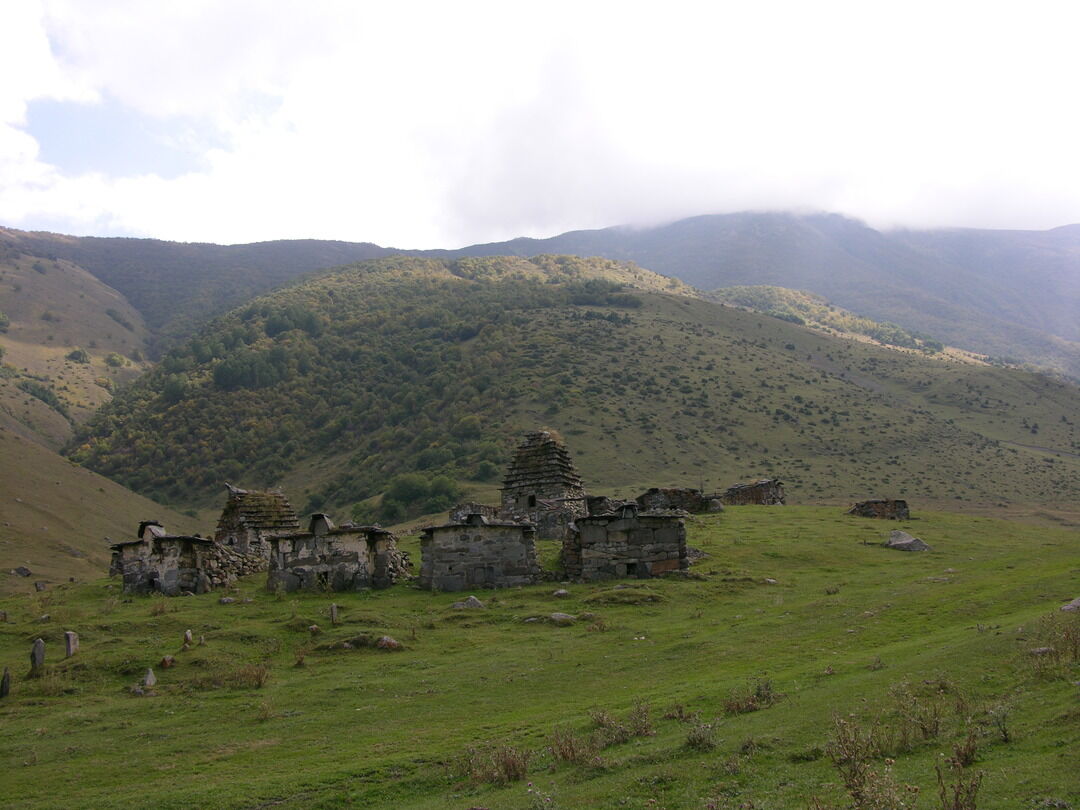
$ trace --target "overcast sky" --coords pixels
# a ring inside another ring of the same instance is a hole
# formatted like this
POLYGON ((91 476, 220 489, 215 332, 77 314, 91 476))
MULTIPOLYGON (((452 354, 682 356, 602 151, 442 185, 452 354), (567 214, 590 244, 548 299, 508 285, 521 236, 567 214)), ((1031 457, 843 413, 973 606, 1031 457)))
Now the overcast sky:
POLYGON ((80 234, 127 235, 228 243, 299 237, 333 238, 405 247, 442 247, 618 224, 650 224, 689 215, 751 209, 821 209, 853 215, 876 225, 1047 228, 1080 221, 1079 13, 1071 2, 780 2, 528 3, 185 0, 182 4, 136 0, 10 0, 0 6, 0 225, 80 234))

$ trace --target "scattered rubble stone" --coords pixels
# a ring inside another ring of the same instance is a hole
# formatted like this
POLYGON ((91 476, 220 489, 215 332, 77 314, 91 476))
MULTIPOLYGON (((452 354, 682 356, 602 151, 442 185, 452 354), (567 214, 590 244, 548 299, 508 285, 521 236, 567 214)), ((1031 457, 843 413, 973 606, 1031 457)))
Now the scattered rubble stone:
POLYGON ((403 650, 403 645, 391 636, 386 635, 379 638, 376 644, 377 648, 393 651, 403 650))
POLYGON ((308 627, 309 633, 314 636, 322 633, 321 628, 317 624, 313 624, 308 627))
POLYGON ((175 666, 176 662, 174 655, 165 655, 161 660, 159 666, 163 669, 167 669, 175 666))
POLYGON ((471 595, 464 600, 453 603, 452 608, 457 609, 482 609, 486 607, 483 601, 479 600, 475 595, 471 595))
POLYGON ((1080 598, 1077 598, 1066 604, 1061 606, 1060 610, 1067 612, 1076 611, 1080 610, 1080 598))
POLYGON ((12 570, 13 574, 23 577, 30 577, 32 574, 31 570, 24 566, 19 566, 12 570))
POLYGON ((845 514, 877 519, 908 520, 911 516, 906 500, 898 499, 873 499, 855 503, 845 514))
POLYGON ((574 624, 576 620, 576 617, 570 614, 560 612, 556 612, 549 615, 550 621, 558 626, 568 626, 574 624))
POLYGON ((1041 646, 1029 650, 1029 654, 1033 656, 1045 656, 1055 654, 1055 648, 1048 646, 1041 646))
POLYGON ((34 582, 34 587, 37 592, 44 592, 47 588, 47 582, 39 580, 34 582))
POLYGON ((225 605, 232 604, 236 602, 235 598, 226 596, 218 599, 219 604, 225 605))
POLYGON ((565 589, 557 589, 551 594, 556 598, 566 598, 571 596, 570 592, 565 589))

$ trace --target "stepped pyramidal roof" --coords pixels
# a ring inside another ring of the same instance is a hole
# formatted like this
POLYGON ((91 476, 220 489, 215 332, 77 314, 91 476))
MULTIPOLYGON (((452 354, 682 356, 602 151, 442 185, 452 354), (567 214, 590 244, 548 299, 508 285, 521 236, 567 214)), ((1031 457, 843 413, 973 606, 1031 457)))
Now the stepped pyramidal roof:
POLYGON ((227 532, 231 527, 239 525, 265 536, 293 533, 297 533, 300 527, 297 514, 284 494, 279 491, 251 491, 238 488, 227 484, 229 496, 218 523, 218 533, 227 532))
POLYGON ((549 431, 535 431, 527 434, 525 440, 516 450, 503 482, 503 491, 525 487, 552 486, 572 491, 583 491, 583 483, 565 446, 557 434, 549 431))

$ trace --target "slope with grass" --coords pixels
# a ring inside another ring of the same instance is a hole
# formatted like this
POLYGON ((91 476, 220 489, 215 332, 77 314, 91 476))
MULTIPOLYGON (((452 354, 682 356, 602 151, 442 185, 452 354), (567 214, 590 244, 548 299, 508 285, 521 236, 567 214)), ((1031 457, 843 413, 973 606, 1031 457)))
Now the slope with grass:
POLYGON ((215 322, 98 413, 72 446, 72 458, 145 494, 186 506, 216 503, 222 480, 256 487, 284 482, 303 509, 344 511, 379 494, 400 474, 444 475, 490 492, 518 437, 541 424, 562 430, 590 488, 631 495, 650 485, 724 486, 753 476, 780 475, 796 503, 891 495, 944 504, 1041 504, 1070 509, 1080 488, 1080 409, 1076 387, 1027 372, 971 365, 845 339, 699 299, 677 283, 631 265, 563 257, 432 260, 401 257, 340 269, 261 298, 215 322))
POLYGON ((286 240, 240 245, 181 243, 150 239, 78 237, 0 228, 0 249, 27 254, 48 261, 59 259, 79 266, 124 295, 152 326, 158 342, 188 335, 209 318, 279 284, 316 269, 390 254, 395 251, 367 243, 352 243, 323 240, 286 240))
MULTIPOLYGON (((570 598, 553 598, 554 584, 479 594, 487 608, 455 611, 456 594, 428 594, 403 585, 374 593, 274 596, 258 578, 242 582, 234 604, 221 605, 215 593, 183 599, 117 599, 116 586, 103 580, 0 601, 10 620, 0 626, 0 662, 14 672, 13 694, 0 703, 6 805, 13 808, 78 807, 173 807, 616 808, 784 808, 849 806, 840 775, 831 763, 837 716, 864 734, 876 723, 875 745, 859 749, 879 793, 918 787, 921 808, 939 808, 935 765, 942 765, 946 786, 983 774, 978 808, 1074 807, 1080 800, 1074 754, 1080 738, 1073 681, 1080 677, 1080 616, 1056 610, 1076 593, 1077 532, 920 510, 900 527, 924 538, 934 551, 907 555, 874 545, 893 524, 861 520, 824 507, 738 508, 691 522, 688 542, 709 554, 687 579, 569 586, 570 598), (47 671, 42 679, 24 679, 28 646, 38 636, 48 645, 47 671), (83 649, 67 662, 58 654, 66 628, 79 632, 83 649), (569 628, 530 620, 556 611, 579 616, 569 628), (150 666, 159 680, 149 696, 130 693, 150 666), (365 645, 386 634, 406 647, 390 653, 365 645), (944 762, 960 749, 966 766, 956 773, 944 762), (341 625, 328 620, 331 600, 341 606, 341 625), (180 650, 186 628, 200 643, 180 650), (159 667, 163 655, 175 655, 175 667, 159 667), (53 780, 56 772, 78 773, 79 779, 53 780)), ((550 566, 556 549, 545 542, 541 555, 550 566)), ((416 560, 417 537, 402 539, 416 560)))
POLYGON ((110 397, 112 390, 139 375, 148 365, 143 361, 150 335, 139 313, 116 291, 69 261, 43 259, 16 252, 0 251, 0 422, 57 450, 71 436, 72 424, 81 422, 110 397))
POLYGON ((1022 359, 1080 379, 1080 231, 1074 225, 1043 232, 968 230, 882 232, 837 214, 798 214, 783 212, 741 212, 695 217, 653 227, 622 227, 570 232, 547 239, 521 239, 444 251, 440 255, 532 255, 555 252, 630 260, 707 290, 730 286, 769 285, 811 291, 861 315, 934 336, 945 343, 988 355, 1022 359))
POLYGON ((108 568, 110 554, 106 537, 116 540, 133 538, 139 521, 154 518, 178 533, 197 531, 200 525, 190 516, 165 508, 59 456, 31 439, 23 438, 11 429, 0 427, 0 457, 6 461, 0 467, 0 593, 31 590, 36 579, 56 584, 75 576, 79 581, 100 577, 108 568), (29 578, 11 575, 9 571, 23 565, 34 574, 29 578))

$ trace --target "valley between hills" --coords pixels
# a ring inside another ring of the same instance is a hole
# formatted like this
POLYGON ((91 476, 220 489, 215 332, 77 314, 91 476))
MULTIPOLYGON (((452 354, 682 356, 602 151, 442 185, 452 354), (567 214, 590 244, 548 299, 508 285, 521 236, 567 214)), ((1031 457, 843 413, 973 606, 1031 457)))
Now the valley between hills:
POLYGON ((1075 683, 1080 675, 1080 612, 1059 609, 1080 595, 1080 359, 1065 292, 1051 308, 1008 287, 1006 257, 1042 255, 1037 277, 1066 289, 1073 235, 877 234, 838 218, 747 217, 690 221, 646 233, 580 232, 552 240, 562 255, 516 242, 456 251, 400 252, 368 244, 301 242, 222 247, 0 231, 0 481, 0 661, 16 678, 0 707, 10 807, 160 807, 572 807, 765 808, 850 806, 854 779, 884 807, 961 808, 965 790, 984 808, 1080 806, 1075 683), (687 543, 704 554, 681 578, 562 584, 557 543, 539 541, 544 584, 479 593, 482 609, 455 608, 463 594, 423 592, 407 583, 359 593, 274 593, 254 574, 229 591, 178 598, 126 595, 108 573, 110 540, 130 539, 140 520, 159 519, 171 532, 211 534, 228 483, 253 489, 282 487, 299 511, 391 527, 418 567, 418 533, 461 499, 495 504, 506 463, 522 435, 541 426, 560 432, 590 493, 630 499, 652 485, 719 491, 739 481, 777 477, 786 484, 788 506, 742 507, 687 518, 687 543), (854 500, 906 498, 913 517, 895 524, 844 515, 854 500), (933 551, 906 555, 880 546, 893 527, 923 538, 933 551), (830 289, 815 286, 829 262, 860 267, 845 299, 839 270, 830 289), (50 651, 41 677, 25 678, 26 654, 39 637, 50 651), (772 251, 747 260, 753 230, 766 231, 772 251), (707 246, 726 245, 723 261, 691 262, 707 246), (357 641, 387 635, 401 642, 392 653, 357 641), (65 629, 80 634, 80 653, 62 657, 65 629), (78 773, 78 798, 48 774, 78 773), (152 666, 157 680, 149 694, 132 690, 152 666), (546 620, 555 610, 579 617, 567 627, 546 620), (964 268, 933 286, 927 280, 943 267, 964 268), (819 261, 798 263, 810 243, 819 261), (686 234, 711 234, 694 248, 686 234))

